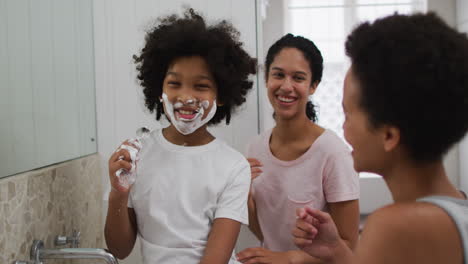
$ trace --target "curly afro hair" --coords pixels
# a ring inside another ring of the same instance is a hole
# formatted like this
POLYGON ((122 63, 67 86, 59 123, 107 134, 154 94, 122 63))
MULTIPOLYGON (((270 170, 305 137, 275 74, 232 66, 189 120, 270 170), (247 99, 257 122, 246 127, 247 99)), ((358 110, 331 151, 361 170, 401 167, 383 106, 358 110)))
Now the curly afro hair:
MULTIPOLYGON (((270 67, 274 60, 277 55, 285 48, 295 48, 301 51, 304 57, 309 64, 310 69, 312 74, 311 85, 316 82, 320 82, 322 77, 323 71, 323 58, 320 51, 312 41, 308 39, 301 36, 295 36, 291 34, 286 34, 272 45, 269 49, 265 61, 265 80, 268 80, 269 70, 270 72, 270 67)), ((314 122, 318 121, 317 120, 317 115, 313 103, 309 101, 306 108, 306 114, 308 118, 314 122)))
POLYGON ((467 36, 451 28, 434 13, 427 14, 402 15, 396 14, 377 20, 372 24, 367 22, 360 25, 348 36, 345 46, 347 55, 351 58, 353 72, 360 82, 361 95, 360 105, 368 114, 370 123, 374 127, 384 124, 394 125, 400 129, 401 143, 415 162, 431 162, 441 160, 451 146, 463 138, 468 128, 468 41, 467 36))
POLYGON ((253 87, 253 82, 248 79, 249 74, 255 74, 257 70, 257 60, 250 57, 239 40, 239 32, 228 22, 224 20, 212 26, 206 25, 204 18, 192 9, 187 9, 182 17, 172 15, 158 19, 159 24, 147 33, 145 40, 145 45, 139 56, 134 56, 138 75, 137 77, 143 89, 146 107, 152 112, 156 111, 156 117, 158 121, 164 112, 162 104, 158 99, 162 96, 164 79, 171 62, 180 57, 201 56, 207 63, 213 75, 218 88, 218 95, 216 100, 223 104, 217 108, 217 112, 208 124, 215 124, 226 118, 226 124, 230 123, 231 113, 235 108, 245 102, 247 93, 253 87))

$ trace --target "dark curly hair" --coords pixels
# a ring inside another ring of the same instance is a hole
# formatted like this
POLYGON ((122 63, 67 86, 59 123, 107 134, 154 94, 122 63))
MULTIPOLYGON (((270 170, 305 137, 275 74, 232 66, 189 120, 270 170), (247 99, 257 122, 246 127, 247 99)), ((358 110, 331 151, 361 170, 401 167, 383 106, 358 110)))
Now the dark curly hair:
POLYGON ((253 82, 248 79, 249 74, 255 74, 257 67, 256 59, 250 57, 243 48, 243 44, 239 40, 239 32, 228 22, 224 20, 212 26, 207 26, 203 17, 190 8, 185 11, 183 17, 172 15, 158 19, 158 25, 148 32, 145 38, 145 45, 139 56, 134 56, 139 80, 144 92, 146 106, 151 112, 156 111, 156 117, 158 121, 164 112, 162 104, 159 100, 163 91, 163 82, 169 66, 176 59, 181 57, 200 56, 206 61, 218 87, 218 93, 217 100, 223 105, 218 107, 216 113, 208 124, 215 124, 226 118, 226 124, 230 123, 231 112, 238 106, 245 102, 247 93, 253 87, 253 82))
POLYGON ((394 125, 400 129, 401 143, 415 162, 433 162, 441 159, 451 147, 464 136, 468 128, 468 41, 467 36, 451 28, 434 13, 403 15, 396 14, 377 20, 373 23, 362 23, 348 37, 345 45, 346 51, 352 62, 352 71, 360 83, 361 94, 360 105, 367 113, 372 127, 376 128, 383 124, 394 125))
MULTIPOLYGON (((269 70, 270 72, 270 67, 275 58, 280 51, 285 48, 295 48, 301 51, 309 64, 312 75, 311 85, 316 82, 320 82, 322 77, 323 71, 323 58, 320 51, 312 41, 308 39, 301 36, 295 36, 291 34, 286 34, 272 45, 269 49, 265 61, 265 80, 268 80, 269 70)), ((306 114, 308 118, 314 122, 318 121, 317 120, 317 113, 316 115, 315 107, 311 101, 308 101, 306 108, 306 114)))

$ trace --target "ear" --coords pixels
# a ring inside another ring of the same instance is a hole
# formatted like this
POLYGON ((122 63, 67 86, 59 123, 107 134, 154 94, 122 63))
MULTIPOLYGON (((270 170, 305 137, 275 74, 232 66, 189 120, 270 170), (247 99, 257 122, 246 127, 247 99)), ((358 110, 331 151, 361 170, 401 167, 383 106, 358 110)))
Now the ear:
POLYGON ((316 82, 313 82, 309 89, 309 95, 310 95, 314 94, 319 84, 319 81, 314 81, 316 82))
POLYGON ((399 145, 400 141, 400 131, 398 127, 388 125, 384 125, 382 129, 383 129, 382 133, 383 137, 383 146, 385 151, 388 152, 392 151, 399 145))

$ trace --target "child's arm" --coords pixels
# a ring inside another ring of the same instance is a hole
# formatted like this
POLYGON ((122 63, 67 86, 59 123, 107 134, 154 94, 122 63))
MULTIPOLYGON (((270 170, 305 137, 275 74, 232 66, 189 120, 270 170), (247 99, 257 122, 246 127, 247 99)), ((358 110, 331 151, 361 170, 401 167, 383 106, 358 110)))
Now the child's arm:
POLYGON ((104 231, 106 243, 111 253, 120 259, 122 259, 128 256, 133 248, 136 238, 136 218, 134 210, 127 207, 130 188, 127 188, 120 185, 117 178, 116 173, 119 169, 124 169, 128 171, 131 169, 131 161, 129 152, 125 149, 121 149, 114 153, 109 160, 109 173, 111 186, 112 190, 109 194, 109 201, 107 217, 104 231))
POLYGON ((226 218, 218 218, 214 220, 208 239, 207 245, 205 249, 204 255, 200 263, 201 264, 213 264, 228 263, 233 251, 238 235, 240 231, 240 223, 234 220, 226 218))
POLYGON ((113 190, 109 195, 109 206, 106 220, 105 231, 105 235, 106 243, 111 253, 120 259, 126 258, 131 252, 134 246, 136 239, 136 218, 134 210, 131 208, 127 208, 128 194, 123 194, 117 193, 113 190))

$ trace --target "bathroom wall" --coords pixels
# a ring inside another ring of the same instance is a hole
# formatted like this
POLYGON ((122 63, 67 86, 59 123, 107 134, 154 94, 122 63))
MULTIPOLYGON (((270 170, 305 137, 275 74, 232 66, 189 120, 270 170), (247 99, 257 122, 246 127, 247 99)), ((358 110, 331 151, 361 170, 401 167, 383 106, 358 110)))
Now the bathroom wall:
MULTIPOLYGON (((16 260, 29 260, 29 250, 34 239, 40 239, 44 241, 46 248, 54 247, 53 242, 56 235, 71 235, 73 229, 81 230, 81 240, 80 247, 104 247, 102 217, 102 189, 98 154, 88 156, 6 178, 0 179, 0 263, 8 264, 16 260)), ((47 261, 47 263, 86 263, 79 261, 47 261)))

